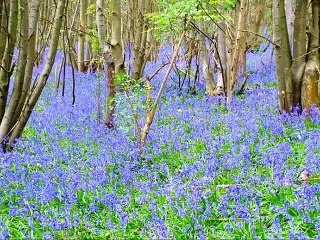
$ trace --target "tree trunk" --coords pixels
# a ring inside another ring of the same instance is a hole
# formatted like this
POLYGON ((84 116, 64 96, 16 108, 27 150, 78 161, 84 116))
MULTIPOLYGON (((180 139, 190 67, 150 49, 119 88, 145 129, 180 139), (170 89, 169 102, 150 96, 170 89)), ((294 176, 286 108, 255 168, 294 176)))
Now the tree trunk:
MULTIPOLYGON (((263 27, 263 20, 265 16, 264 12, 266 9, 266 5, 265 0, 256 0, 252 2, 254 3, 247 4, 248 11, 247 12, 247 25, 252 32, 255 33, 261 34, 261 30, 263 27)), ((248 33, 246 37, 248 46, 247 50, 251 48, 255 48, 260 46, 261 42, 261 38, 260 38, 255 34, 248 33)))
POLYGON ((49 47, 49 51, 44 68, 42 72, 39 80, 33 90, 30 94, 21 113, 20 117, 11 134, 9 140, 9 144, 13 143, 14 140, 20 136, 28 121, 35 105, 40 96, 41 93, 46 84, 54 62, 56 54, 60 36, 60 32, 64 16, 65 4, 65 0, 59 0, 57 4, 53 26, 52 35, 51 41, 49 47))
POLYGON ((318 106, 319 102, 318 90, 319 74, 320 65, 319 62, 319 54, 317 50, 319 46, 319 22, 318 24, 319 16, 319 0, 312 0, 311 3, 311 10, 312 14, 310 15, 309 28, 309 40, 308 49, 307 62, 305 71, 302 82, 302 107, 308 109, 314 104, 314 105, 318 106))
POLYGON ((133 12, 134 10, 133 16, 136 20, 134 22, 134 38, 133 49, 134 53, 133 70, 132 77, 134 80, 138 80, 142 77, 147 56, 147 48, 151 47, 147 45, 148 26, 146 14, 150 13, 150 4, 149 0, 139 0, 137 1, 133 1, 133 12))
MULTIPOLYGON (((296 2, 296 0, 285 0, 285 4, 286 20, 288 33, 290 48, 291 52, 294 48, 293 49, 294 33, 294 25, 296 21, 295 19, 297 19, 299 22, 300 20, 296 14, 295 8, 296 2)), ((303 1, 299 0, 297 2, 297 4, 307 4, 307 0, 303 1)), ((307 16, 302 16, 305 17, 307 16)))
POLYGON ((206 92, 208 95, 213 96, 215 95, 215 83, 211 66, 210 59, 209 51, 206 46, 206 41, 205 43, 206 38, 203 38, 202 45, 201 57, 202 59, 202 67, 203 75, 205 80, 206 92))
POLYGON ((239 65, 240 56, 242 51, 244 51, 240 48, 245 46, 242 43, 244 40, 245 35, 243 31, 245 26, 246 18, 246 0, 241 0, 240 5, 240 10, 239 14, 237 31, 235 44, 235 48, 233 52, 233 55, 231 69, 231 91, 235 90, 234 89, 238 79, 239 65))
MULTIPOLYGON (((226 82, 229 76, 228 77, 228 72, 227 65, 228 67, 227 61, 228 57, 227 57, 226 36, 222 29, 218 28, 217 35, 217 51, 215 55, 216 60, 217 72, 217 87, 216 92, 219 96, 225 92, 227 85, 226 87, 226 82)), ((225 30, 226 29, 225 24, 222 20, 219 25, 225 30)))
POLYGON ((121 79, 124 72, 124 61, 122 49, 121 32, 121 0, 112 0, 111 3, 112 14, 111 33, 111 41, 110 45, 106 48, 104 53, 105 57, 105 61, 107 66, 107 107, 105 123, 109 128, 113 128, 113 119, 115 108, 116 83, 116 78, 121 79))
POLYGON ((23 85, 22 92, 13 120, 13 124, 14 122, 15 124, 19 117, 22 110, 28 94, 30 89, 32 78, 33 68, 36 57, 36 48, 37 30, 39 15, 39 10, 40 4, 39 0, 31 0, 30 3, 29 25, 28 36, 28 51, 26 67, 25 72, 23 85))
POLYGON ((80 0, 80 21, 78 37, 78 71, 80 72, 84 72, 85 70, 84 51, 85 53, 85 34, 84 32, 86 31, 87 19, 86 13, 87 9, 87 0, 80 0))
POLYGON ((4 115, 7 102, 8 91, 9 83, 11 75, 11 70, 12 58, 16 41, 17 36, 18 14, 18 0, 11 0, 10 3, 10 13, 8 23, 8 34, 7 38, 6 47, 3 58, 2 63, 2 67, 0 71, 0 120, 1 122, 4 115))
POLYGON ((104 0, 97 0, 96 3, 96 20, 97 24, 98 36, 99 41, 101 50, 103 50, 105 46, 106 42, 106 30, 104 18, 104 7, 105 3, 104 0))
MULTIPOLYGON (((142 151, 142 147, 144 146, 148 136, 150 128, 153 122, 154 117, 161 97, 168 79, 177 57, 179 52, 179 49, 184 39, 186 34, 186 30, 184 30, 181 35, 172 56, 169 67, 166 73, 162 82, 156 98, 153 105, 151 107, 151 89, 150 82, 147 82, 148 86, 147 108, 147 112, 145 122, 143 127, 141 130, 140 134, 139 149, 139 153, 143 152, 142 151)), ((190 23, 190 21, 185 25, 188 27, 190 23)))
POLYGON ((20 34, 19 53, 17 69, 16 78, 15 76, 13 91, 8 105, 6 108, 5 113, 0 125, 0 141, 2 142, 12 126, 13 126, 13 119, 16 108, 19 102, 20 97, 22 92, 23 82, 25 74, 26 65, 28 49, 28 42, 29 12, 28 1, 22 1, 20 8, 20 34))
MULTIPOLYGON (((297 5, 296 5, 294 14, 295 16, 290 18, 295 18, 293 28, 293 36, 292 47, 293 52, 292 53, 293 58, 291 67, 291 71, 293 82, 293 92, 294 90, 293 104, 294 106, 301 105, 301 88, 302 78, 305 70, 306 62, 307 40, 306 34, 307 18, 307 9, 308 1, 297 1, 297 5)), ((290 30, 289 32, 289 40, 290 38, 290 30)), ((290 9, 294 8, 291 5, 290 9)))
POLYGON ((284 0, 273 0, 273 7, 272 11, 273 15, 273 22, 274 42, 278 45, 275 47, 276 53, 277 77, 279 99, 280 105, 280 110, 289 111, 293 104, 293 86, 290 69, 291 65, 291 54, 288 35, 286 20, 284 4, 284 0))
POLYGON ((6 45, 7 34, 8 26, 8 19, 9 19, 8 15, 10 7, 10 1, 6 1, 0 0, 1 4, 0 15, 1 13, 0 20, 0 25, 1 29, 0 34, 0 60, 2 60, 6 45))

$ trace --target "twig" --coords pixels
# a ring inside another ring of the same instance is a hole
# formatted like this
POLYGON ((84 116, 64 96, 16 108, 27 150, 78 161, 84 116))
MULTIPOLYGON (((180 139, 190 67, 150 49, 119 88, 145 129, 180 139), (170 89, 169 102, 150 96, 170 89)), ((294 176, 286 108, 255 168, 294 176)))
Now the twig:
POLYGON ((320 46, 318 46, 318 47, 304 54, 293 59, 291 60, 294 61, 299 60, 301 58, 308 55, 309 54, 315 51, 319 51, 317 50, 320 49, 320 46))
POLYGON ((136 109, 134 109, 133 102, 131 100, 131 95, 130 97, 128 91, 125 91, 125 94, 128 100, 130 107, 135 123, 138 133, 137 132, 138 137, 141 131, 141 127, 139 126, 138 119, 138 115, 136 109))
POLYGON ((150 77, 148 76, 149 81, 151 81, 162 69, 170 63, 171 62, 165 62, 167 63, 163 63, 150 77))
POLYGON ((262 35, 252 31, 248 30, 242 30, 242 32, 250 33, 260 37, 266 40, 271 43, 271 44, 275 46, 280 47, 280 46, 268 38, 262 35))

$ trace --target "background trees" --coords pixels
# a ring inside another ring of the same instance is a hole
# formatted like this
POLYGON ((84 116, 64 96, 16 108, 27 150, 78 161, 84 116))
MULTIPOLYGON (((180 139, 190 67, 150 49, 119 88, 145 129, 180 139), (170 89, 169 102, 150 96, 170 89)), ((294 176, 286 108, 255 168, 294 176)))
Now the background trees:
MULTIPOLYGON (((177 91, 185 91, 196 95, 195 82, 204 81, 207 94, 214 96, 223 95, 229 103, 233 94, 243 92, 250 75, 246 68, 246 55, 248 51, 256 51, 263 42, 275 48, 280 109, 287 111, 298 105, 308 109, 314 104, 319 105, 319 4, 318 0, 307 1, 261 0, 200 1, 196 0, 171 1, 129 0, 116 1, 98 0, 38 1, 2 0, 0 4, 1 19, 0 48, 1 67, 0 72, 0 140, 11 142, 20 135, 37 100, 51 73, 57 51, 61 50, 65 53, 62 62, 56 65, 56 86, 57 92, 62 85, 62 96, 65 91, 65 69, 67 64, 73 67, 73 104, 76 98, 74 72, 95 71, 105 66, 107 85, 107 96, 105 124, 110 128, 114 126, 114 114, 116 110, 115 97, 118 90, 130 92, 132 86, 138 83, 141 88, 152 89, 152 83, 145 80, 144 70, 147 63, 156 60, 160 47, 168 44, 172 45, 172 54, 177 53, 177 60, 172 63, 172 69, 177 81, 177 91), (43 61, 47 64, 39 76, 34 74, 34 68, 43 61), (185 31, 185 36, 180 44, 180 35, 185 31), (60 78, 64 79, 60 84, 60 78)), ((167 52, 167 63, 172 59, 167 52)))
POLYGON ((308 109, 314 104, 318 106, 319 102, 318 88, 319 82, 319 5, 319 1, 310 1, 310 5, 307 1, 287 1, 287 9, 285 6, 285 1, 279 1, 275 0, 273 3, 273 29, 276 46, 277 75, 280 104, 280 109, 288 111, 293 107, 300 105, 304 108, 308 109), (293 19, 293 25, 287 25, 286 19, 293 19), (294 9, 292 12, 288 10, 294 9))

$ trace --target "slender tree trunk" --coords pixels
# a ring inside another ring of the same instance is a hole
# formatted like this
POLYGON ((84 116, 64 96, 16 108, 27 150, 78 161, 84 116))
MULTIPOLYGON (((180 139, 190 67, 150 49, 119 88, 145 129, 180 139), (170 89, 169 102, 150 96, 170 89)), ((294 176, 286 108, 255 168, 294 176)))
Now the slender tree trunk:
POLYGON ((104 54, 107 67, 107 107, 105 123, 109 128, 113 128, 113 120, 115 109, 116 82, 116 78, 121 79, 124 72, 124 61, 122 49, 121 32, 121 0, 111 0, 112 17, 112 21, 111 28, 112 26, 111 35, 111 41, 110 46, 106 49, 104 54))
POLYGON ((284 0, 273 0, 273 22, 274 42, 278 45, 275 47, 276 51, 276 56, 278 92, 279 96, 280 106, 280 110, 289 111, 293 104, 293 84, 291 74, 291 54, 289 42, 285 12, 284 4, 284 0))
POLYGON ((0 27, 2 27, 2 26, 1 23, 2 25, 2 20, 3 8, 3 4, 4 0, 0 0, 0 27))
POLYGON ((319 71, 320 67, 319 60, 319 54, 317 50, 319 47, 319 6, 320 0, 312 0, 311 3, 311 10, 312 14, 310 15, 309 28, 309 39, 307 61, 305 71, 302 82, 302 107, 308 109, 314 104, 318 106, 319 104, 318 87, 318 83, 320 79, 319 76, 320 75, 319 71))
POLYGON ((14 122, 15 124, 19 117, 22 110, 31 86, 32 76, 34 63, 36 59, 36 48, 37 30, 39 15, 39 10, 40 4, 39 0, 31 0, 30 3, 29 25, 28 36, 28 51, 26 67, 25 72, 23 85, 21 97, 20 97, 18 105, 16 109, 15 114, 13 120, 13 124, 14 122))
POLYGON ((43 54, 45 50, 48 46, 48 42, 49 36, 46 34, 50 34, 52 26, 50 23, 50 19, 54 18, 55 12, 55 7, 54 9, 55 4, 51 4, 51 0, 44 0, 40 1, 41 5, 40 6, 40 16, 39 18, 43 20, 39 22, 38 31, 38 35, 39 39, 37 39, 37 55, 38 59, 36 61, 36 65, 37 65, 41 64, 44 59, 43 58, 43 54))
POLYGON ((148 14, 150 10, 149 4, 150 4, 149 0, 139 0, 137 1, 133 1, 133 11, 134 11, 133 15, 136 19, 134 22, 134 29, 135 27, 134 36, 134 41, 133 46, 134 53, 133 70, 132 77, 135 81, 142 77, 147 56, 147 48, 151 47, 146 45, 147 42, 148 26, 146 14, 148 14))
POLYGON ((103 50, 105 46, 106 42, 106 28, 104 18, 104 12, 103 12, 105 4, 104 0, 97 0, 96 3, 96 18, 98 34, 99 41, 101 50, 103 50))
MULTIPOLYGON (((240 5, 240 10, 239 14, 237 31, 235 44, 235 48, 233 52, 233 55, 231 69, 231 90, 232 92, 234 88, 238 79, 239 66, 239 62, 242 50, 241 47, 243 47, 242 41, 243 43, 245 36, 245 35, 243 31, 245 26, 246 18, 246 0, 241 0, 240 5)), ((230 100, 231 96, 228 96, 229 102, 230 100)))
MULTIPOLYGON (((217 87, 216 92, 219 96, 220 95, 225 92, 227 85, 226 87, 226 82, 229 77, 228 75, 228 71, 227 66, 228 66, 227 62, 228 60, 227 53, 226 40, 226 36, 222 29, 218 28, 217 35, 217 53, 215 54, 217 69, 217 87)), ((224 29, 226 29, 225 24, 222 20, 219 25, 224 29)))
MULTIPOLYGON (((299 0, 298 1, 294 0, 285 0, 285 4, 286 20, 288 33, 290 48, 291 52, 294 48, 293 49, 294 33, 294 22, 296 22, 296 18, 298 22, 299 21, 301 20, 297 17, 295 9, 296 1, 298 5, 299 4, 307 4, 307 0, 303 1, 299 0)), ((307 16, 303 16, 301 17, 305 17, 307 16)), ((303 22, 303 19, 302 20, 303 22)))
MULTIPOLYGON (((96 55, 95 50, 93 46, 91 41, 87 41, 86 57, 87 63, 87 68, 88 72, 91 72, 95 66, 94 62, 92 60, 96 55)), ((91 14, 88 14, 87 19, 87 28, 91 30, 93 29, 93 18, 91 14)), ((88 0, 88 7, 92 6, 93 2, 93 0, 88 0)))
MULTIPOLYGON (((306 34, 307 18, 307 11, 308 1, 297 1, 297 4, 295 8, 294 17, 290 17, 294 19, 293 31, 293 35, 292 45, 292 54, 293 58, 291 67, 291 71, 293 82, 293 89, 294 93, 293 102, 294 106, 301 105, 301 88, 302 80, 305 69, 306 62, 307 40, 306 34)), ((291 6, 286 6, 292 9, 294 8, 291 6)), ((289 38, 290 40, 290 33, 289 38)))
POLYGON ((20 97, 22 92, 23 82, 25 74, 26 65, 28 49, 28 38, 29 16, 29 12, 28 1, 22 1, 20 8, 20 34, 19 53, 17 69, 16 78, 15 76, 13 91, 8 105, 6 108, 5 113, 0 125, 0 141, 2 142, 5 137, 8 133, 10 129, 13 124, 13 119, 16 108, 19 102, 20 97))
POLYGON ((73 69, 77 69, 78 70, 77 54, 75 48, 75 40, 76 38, 74 32, 71 30, 76 28, 76 20, 79 13, 79 10, 80 0, 77 0, 77 2, 73 10, 74 10, 74 12, 72 16, 72 20, 70 25, 69 28, 67 40, 68 40, 68 45, 69 53, 68 55, 70 64, 72 65, 73 69))
POLYGON ((79 34, 78 41, 78 68, 79 72, 84 72, 85 70, 84 54, 85 52, 85 36, 84 32, 86 31, 87 19, 86 13, 88 4, 87 0, 80 0, 80 20, 79 31, 78 36, 79 34))
MULTIPOLYGON (((140 133, 139 151, 141 154, 142 148, 145 144, 151 126, 161 97, 168 79, 177 57, 179 52, 179 49, 181 45, 186 34, 186 30, 184 30, 179 39, 179 41, 175 49, 168 69, 164 78, 162 82, 158 93, 153 105, 151 106, 151 89, 150 85, 148 88, 149 94, 148 92, 148 97, 147 101, 150 103, 147 103, 147 113, 145 123, 140 133)), ((189 26, 190 20, 187 24, 187 28, 189 26)))
POLYGON ((56 54, 59 41, 60 33, 61 28, 64 16, 65 4, 65 0, 58 0, 57 3, 58 3, 56 8, 51 41, 49 47, 49 51, 44 68, 41 74, 40 78, 35 87, 27 99, 24 107, 21 113, 20 117, 11 134, 9 140, 9 144, 13 143, 14 140, 20 136, 28 121, 34 107, 36 103, 39 98, 42 91, 46 84, 53 65, 56 54))
POLYGON ((6 45, 7 34, 8 28, 8 24, 10 5, 10 1, 7 1, 1 0, 1 7, 0 12, 1 16, 0 17, 0 25, 1 29, 0 34, 0 60, 2 60, 6 45))
POLYGON ((202 45, 202 56, 201 54, 202 61, 202 68, 203 74, 205 81, 206 91, 208 95, 213 96, 215 95, 215 83, 211 66, 209 51, 206 46, 205 38, 203 38, 202 45))
POLYGON ((11 0, 10 3, 10 13, 8 23, 8 34, 7 38, 6 47, 3 58, 2 63, 2 67, 0 71, 0 120, 1 122, 4 115, 7 102, 8 91, 9 83, 11 75, 11 70, 12 58, 16 41, 17 36, 18 14, 18 0, 11 0))
MULTIPOLYGON (((263 20, 265 15, 264 12, 266 9, 266 5, 265 0, 255 0, 252 4, 252 0, 250 0, 248 5, 247 6, 248 9, 247 24, 249 26, 249 30, 250 30, 255 33, 261 34, 261 30, 263 27, 263 20)), ((248 48, 247 49, 259 47, 261 41, 256 34, 246 34, 248 48)))

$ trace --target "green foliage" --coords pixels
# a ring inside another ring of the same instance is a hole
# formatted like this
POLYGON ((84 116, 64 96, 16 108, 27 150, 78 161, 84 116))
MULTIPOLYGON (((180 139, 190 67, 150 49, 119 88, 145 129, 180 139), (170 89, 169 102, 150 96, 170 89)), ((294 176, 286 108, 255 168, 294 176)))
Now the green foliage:
MULTIPOLYGON (((90 28, 86 30, 89 34, 86 34, 86 40, 91 47, 92 47, 93 51, 98 52, 99 52, 100 48, 100 45, 99 40, 97 36, 98 36, 97 27, 96 21, 94 20, 92 24, 93 25, 92 28, 90 28)), ((96 12, 96 5, 94 4, 90 4, 88 7, 86 15, 90 15, 95 19, 94 17, 96 12)))
POLYGON ((90 34, 86 35, 86 39, 88 43, 88 44, 92 46, 93 51, 98 52, 99 52, 100 48, 100 45, 99 40, 96 36, 98 35, 96 25, 96 23, 92 24, 94 25, 93 28, 89 29, 88 28, 88 33, 90 34))
POLYGON ((158 1, 159 11, 151 14, 149 16, 154 25, 154 28, 159 36, 172 36, 173 33, 181 31, 185 26, 187 19, 192 18, 195 22, 196 20, 205 21, 210 21, 213 19, 219 21, 221 17, 225 17, 224 12, 234 8, 236 4, 237 0, 212 0, 208 1, 194 0, 187 0, 177 1, 173 0, 169 1, 165 0, 158 1), (219 8, 219 12, 215 11, 219 8))

